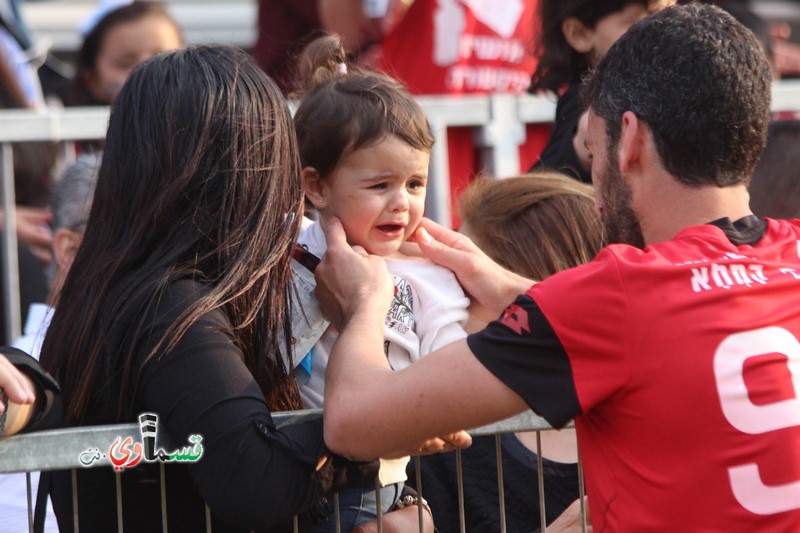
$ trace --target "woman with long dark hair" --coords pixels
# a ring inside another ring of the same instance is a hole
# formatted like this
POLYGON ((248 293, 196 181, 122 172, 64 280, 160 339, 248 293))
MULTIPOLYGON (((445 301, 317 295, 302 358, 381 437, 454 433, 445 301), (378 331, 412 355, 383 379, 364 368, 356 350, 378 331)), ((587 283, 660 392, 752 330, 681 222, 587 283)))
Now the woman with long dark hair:
MULTIPOLYGON (((203 46, 157 55, 136 69, 113 104, 103 161, 84 239, 61 291, 42 351, 42 362, 61 383, 66 427, 136 421, 138 413, 154 412, 173 442, 186 444, 190 436, 201 435, 204 452, 199 462, 166 466, 166 519, 170 531, 203 531, 207 517, 203 503, 207 502, 214 531, 269 529, 312 507, 340 476, 343 460, 331 460, 324 445, 321 420, 276 429, 269 412, 302 407, 292 371, 280 355, 279 344, 289 340, 290 255, 303 211, 301 174, 291 116, 278 88, 244 53, 228 47, 203 46)), ((158 461, 143 462, 121 474, 122 516, 117 515, 112 468, 94 468, 77 471, 77 506, 81 530, 108 531, 121 519, 127 531, 158 531, 162 524, 158 461)), ((61 531, 72 531, 74 517, 70 473, 56 472, 51 491, 61 531)))

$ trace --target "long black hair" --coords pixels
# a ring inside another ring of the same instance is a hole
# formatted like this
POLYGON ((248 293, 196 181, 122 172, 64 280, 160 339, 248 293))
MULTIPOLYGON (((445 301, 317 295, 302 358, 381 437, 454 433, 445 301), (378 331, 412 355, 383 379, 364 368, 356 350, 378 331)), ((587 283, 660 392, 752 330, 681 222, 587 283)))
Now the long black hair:
MULTIPOLYGON (((225 46, 199 46, 158 55, 137 67, 113 104, 104 155, 85 236, 64 285, 42 350, 42 361, 58 377, 63 391, 67 424, 83 421, 93 391, 100 385, 101 366, 120 373, 122 385, 118 413, 121 420, 128 416, 135 385, 134 347, 109 345, 108 333, 115 319, 133 301, 157 302, 171 281, 188 277, 203 282, 209 289, 172 325, 148 355, 148 359, 170 350, 200 316, 218 308, 224 311, 233 326, 234 340, 246 356, 244 361, 260 385, 271 409, 300 408, 295 381, 279 355, 279 338, 289 339, 288 294, 291 287, 290 252, 300 223, 302 186, 300 166, 291 115, 276 84, 243 52, 225 46)), ((142 322, 130 326, 143 332, 142 322)))

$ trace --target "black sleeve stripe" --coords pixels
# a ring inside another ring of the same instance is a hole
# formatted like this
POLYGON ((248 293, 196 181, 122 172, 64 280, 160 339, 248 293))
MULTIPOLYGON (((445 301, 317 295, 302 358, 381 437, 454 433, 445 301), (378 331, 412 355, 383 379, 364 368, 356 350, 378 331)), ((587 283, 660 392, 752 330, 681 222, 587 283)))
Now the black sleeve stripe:
POLYGON ((562 427, 581 412, 569 359, 555 332, 537 304, 528 295, 520 295, 499 319, 489 324, 483 331, 470 335, 467 340, 470 349, 485 367, 516 393, 522 397, 532 410, 544 418, 554 427, 562 427), (510 327, 503 322, 509 314, 513 316, 510 327))

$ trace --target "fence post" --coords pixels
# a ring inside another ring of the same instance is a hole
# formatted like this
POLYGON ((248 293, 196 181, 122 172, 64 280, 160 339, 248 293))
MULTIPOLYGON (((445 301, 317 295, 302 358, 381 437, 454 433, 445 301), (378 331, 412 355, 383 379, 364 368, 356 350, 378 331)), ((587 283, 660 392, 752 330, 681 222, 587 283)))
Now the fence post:
POLYGON ((475 136, 476 146, 482 149, 481 166, 491 175, 495 177, 507 177, 520 173, 519 147, 525 140, 525 126, 519 121, 516 96, 507 94, 491 95, 489 100, 490 116, 489 122, 478 129, 475 136))
POLYGON ((15 201, 13 155, 11 142, 3 142, 0 146, 0 151, 2 187, 2 205, 4 216, 4 225, 2 233, 3 295, 3 307, 5 314, 5 329, 6 343, 10 344, 21 335, 21 322, 17 241, 15 211, 15 201))
POLYGON ((447 124, 433 116, 429 116, 429 120, 436 139, 431 154, 428 181, 428 193, 426 197, 426 216, 439 223, 448 227, 451 223, 451 207, 449 159, 448 154, 447 124))

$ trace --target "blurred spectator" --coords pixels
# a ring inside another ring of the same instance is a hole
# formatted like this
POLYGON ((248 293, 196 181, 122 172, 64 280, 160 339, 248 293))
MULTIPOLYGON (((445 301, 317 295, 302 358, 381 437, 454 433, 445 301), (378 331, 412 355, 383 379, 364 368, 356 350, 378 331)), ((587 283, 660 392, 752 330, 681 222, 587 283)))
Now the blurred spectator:
POLYGON ((20 103, 24 103, 24 107, 40 107, 44 103, 41 86, 36 74, 36 70, 21 46, 6 28, 0 26, 0 47, 8 67, 11 71, 21 94, 16 98, 20 103))
MULTIPOLYGON (((49 189, 51 185, 51 173, 56 161, 56 144, 49 142, 19 142, 13 144, 13 152, 15 183, 15 198, 18 205, 45 207, 49 202, 49 189)), ((0 109, 27 109, 43 106, 40 83, 30 69, 23 54, 15 42, 0 27, 0 109)))
MULTIPOLYGON (((78 55, 76 72, 66 104, 73 106, 98 105, 110 105, 135 66, 158 53, 179 48, 183 43, 180 28, 161 2, 134 1, 106 12, 109 3, 101 4, 98 15, 91 17, 84 29, 84 40, 78 55)), ((120 2, 112 2, 112 6, 120 2)))
MULTIPOLYGON (((82 239, 90 209, 101 158, 98 153, 82 154, 74 164, 66 167, 60 178, 54 186, 52 207, 53 213, 53 259, 48 274, 49 294, 46 300, 48 303, 53 301, 65 276, 68 272, 82 239)), ((22 350, 38 359, 41 346, 53 309, 43 301, 31 304, 22 337, 14 341, 13 346, 22 350)))
POLYGON ((284 94, 288 94, 292 90, 295 73, 295 58, 313 38, 322 34, 318 8, 319 0, 260 0, 258 16, 258 39, 252 52, 259 66, 274 79, 284 94))
MULTIPOLYGON (((51 272, 51 292, 47 300, 52 302, 61 280, 65 276, 81 242, 97 178, 100 157, 91 153, 81 156, 75 164, 66 168, 61 178, 56 183, 53 193, 54 230, 53 261, 51 272)), ((0 491, 4 496, 0 501, 0 513, 3 517, 3 531, 25 531, 28 525, 26 489, 26 482, 23 474, 0 475, 0 491)), ((22 350, 38 360, 40 351, 53 311, 49 305, 41 301, 30 305, 23 336, 15 340, 12 346, 22 350)), ((51 503, 48 497, 44 532, 57 532, 58 528, 51 503)), ((39 472, 31 472, 32 495, 37 493, 39 472)))
POLYGON ((800 120, 784 120, 770 123, 766 147, 757 165, 749 188, 751 209, 758 217, 765 217, 787 219, 800 218, 800 120))
POLYGON ((542 28, 537 41, 537 55, 539 62, 532 78, 531 92, 547 92, 558 94, 558 100, 554 127, 548 143, 532 170, 546 168, 562 171, 586 183, 591 183, 590 158, 584 144, 586 111, 579 95, 581 79, 589 69, 631 25, 651 12, 674 2, 674 0, 618 0, 599 2, 592 0, 540 0, 542 28))
MULTIPOLYGON (((15 197, 17 206, 15 218, 17 229, 20 302, 20 317, 25 320, 29 303, 43 301, 47 294, 47 285, 43 268, 50 260, 50 248, 52 235, 48 226, 50 219, 49 211, 45 207, 49 201, 49 189, 51 185, 51 173, 56 160, 56 145, 48 142, 18 142, 12 144, 15 197)), ((0 109, 30 109, 34 104, 28 99, 4 47, 0 47, 0 109)), ((0 343, 6 344, 12 339, 6 339, 4 325, 6 320, 4 304, 5 287, 0 285, 0 343)), ((0 209, 0 227, 6 223, 0 209)), ((35 84, 39 81, 31 78, 31 82, 35 84)))

